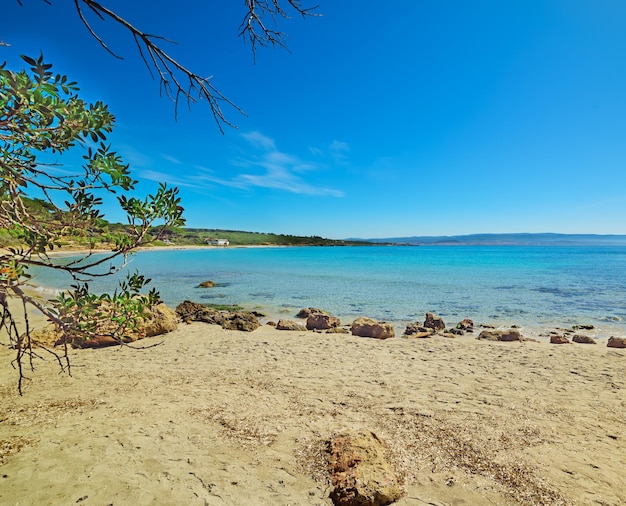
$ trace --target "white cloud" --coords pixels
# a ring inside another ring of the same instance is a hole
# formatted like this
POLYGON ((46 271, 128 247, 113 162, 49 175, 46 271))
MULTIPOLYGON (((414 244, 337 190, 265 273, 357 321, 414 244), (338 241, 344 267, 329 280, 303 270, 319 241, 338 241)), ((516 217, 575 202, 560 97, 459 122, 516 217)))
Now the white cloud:
POLYGON ((178 165, 182 165, 183 162, 176 158, 170 155, 163 153, 160 155, 166 160, 174 164, 178 165))
MULTIPOLYGON (((195 165, 193 170, 185 171, 184 175, 177 173, 173 175, 163 171, 145 169, 140 171, 141 178, 157 181, 164 181, 172 185, 200 190, 220 186, 248 190, 252 188, 266 188, 298 194, 340 197, 344 195, 341 190, 323 185, 319 177, 312 175, 318 172, 328 170, 328 166, 312 159, 303 159, 298 156, 278 150, 273 139, 257 131, 240 134, 249 145, 244 154, 235 159, 230 160, 230 169, 239 169, 239 173, 229 177, 221 175, 226 171, 214 170, 202 165, 195 165)), ((347 144, 334 141, 325 156, 331 155, 334 159, 333 152, 349 152, 347 144)), ((181 164, 176 158, 166 154, 160 154, 164 159, 175 164, 181 164)), ((309 148, 312 154, 317 154, 315 148, 309 148)), ((318 151, 323 155, 322 150, 318 151)))
POLYGON ((273 139, 257 131, 250 132, 241 134, 243 138, 247 140, 250 144, 256 147, 267 150, 275 150, 276 148, 275 143, 273 139))
POLYGON ((257 131, 253 132, 242 134, 242 137, 258 150, 231 161, 231 165, 242 169, 242 173, 227 181, 212 177, 212 181, 216 183, 234 187, 247 188, 253 187, 270 188, 300 194, 318 195, 343 196, 343 191, 310 183, 302 174, 327 169, 324 165, 317 162, 302 159, 295 155, 278 151, 275 140, 257 131))
POLYGON ((341 154, 345 155, 346 153, 350 152, 350 146, 346 142, 335 140, 333 140, 329 147, 330 152, 335 155, 337 154, 341 154))

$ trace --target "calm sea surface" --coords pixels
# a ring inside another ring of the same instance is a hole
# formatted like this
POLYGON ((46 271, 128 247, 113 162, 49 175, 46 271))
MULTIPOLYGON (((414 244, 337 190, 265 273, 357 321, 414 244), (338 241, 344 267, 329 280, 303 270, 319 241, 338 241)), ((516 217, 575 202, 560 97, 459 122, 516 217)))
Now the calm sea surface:
MULTIPOLYGON (((541 247, 423 246, 418 247, 338 247, 240 248, 148 251, 135 254, 130 265, 152 279, 163 300, 173 307, 184 300, 224 304, 237 304, 264 312, 272 318, 294 316, 300 308, 309 306, 325 309, 349 323, 353 317, 366 316, 402 324, 423 319, 426 311, 438 312, 449 325, 467 317, 492 324, 543 327, 589 323, 626 332, 626 247, 541 247), (219 286, 209 289, 196 288, 204 280, 214 280, 219 286)), ((40 273, 33 282, 52 288, 66 288, 71 281, 40 273)), ((111 290, 111 279, 97 279, 89 284, 94 291, 111 290)))

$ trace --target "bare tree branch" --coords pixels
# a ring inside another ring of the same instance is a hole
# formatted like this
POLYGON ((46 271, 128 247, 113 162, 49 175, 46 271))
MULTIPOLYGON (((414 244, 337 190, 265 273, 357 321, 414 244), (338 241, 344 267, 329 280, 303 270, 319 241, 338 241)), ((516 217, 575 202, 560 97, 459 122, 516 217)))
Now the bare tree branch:
MULTIPOLYGON (((280 0, 245 0, 247 11, 239 27, 240 30, 239 35, 246 41, 250 42, 254 56, 256 57, 256 49, 257 45, 261 47, 276 46, 280 47, 284 49, 288 49, 285 39, 285 34, 277 29, 279 18, 287 19, 290 17, 287 11, 282 6, 280 0), (271 29, 267 21, 271 22, 271 29)), ((287 0, 287 2, 294 11, 304 17, 309 16, 315 16, 320 15, 313 12, 319 7, 317 6, 306 8, 302 6, 300 0, 287 0)))
MULTIPOLYGON (((202 77, 175 59, 160 46, 161 42, 175 43, 164 37, 144 32, 126 19, 96 0, 73 0, 79 18, 90 34, 109 54, 118 59, 124 59, 110 48, 86 16, 87 10, 103 21, 109 19, 120 25, 131 33, 140 56, 152 77, 158 76, 160 92, 174 103, 175 118, 177 117, 179 100, 183 98, 189 107, 194 103, 204 100, 208 103, 214 119, 221 133, 225 132, 223 126, 237 127, 226 118, 222 106, 226 104, 245 116, 244 111, 230 100, 211 83, 213 76, 202 77)), ((250 44, 256 60, 256 47, 276 46, 287 49, 285 34, 278 29, 279 19, 290 19, 290 11, 303 17, 318 16, 315 11, 319 6, 307 7, 303 6, 301 0, 245 0, 246 12, 239 28, 239 35, 250 44)), ((47 4, 52 5, 52 0, 42 0, 47 4)), ((16 0, 21 6, 23 0, 16 0)))

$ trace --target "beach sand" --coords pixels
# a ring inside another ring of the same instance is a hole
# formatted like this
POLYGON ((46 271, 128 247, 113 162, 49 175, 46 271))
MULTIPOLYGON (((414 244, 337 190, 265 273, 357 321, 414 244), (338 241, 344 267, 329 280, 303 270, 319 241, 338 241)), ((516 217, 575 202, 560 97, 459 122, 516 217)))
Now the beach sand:
POLYGON ((16 391, 17 372, 9 366, 14 354, 3 339, 0 354, 0 505, 330 505, 325 443, 333 435, 352 429, 370 429, 389 445, 391 461, 404 482, 405 495, 397 505, 626 504, 626 350, 610 349, 604 345, 551 345, 545 342, 499 343, 477 341, 474 337, 376 340, 347 335, 281 331, 266 325, 251 333, 224 330, 217 326, 194 322, 164 336, 139 341, 138 346, 163 343, 147 350, 120 348, 71 351, 72 376, 59 372, 58 364, 47 354, 31 374, 21 398, 16 391))

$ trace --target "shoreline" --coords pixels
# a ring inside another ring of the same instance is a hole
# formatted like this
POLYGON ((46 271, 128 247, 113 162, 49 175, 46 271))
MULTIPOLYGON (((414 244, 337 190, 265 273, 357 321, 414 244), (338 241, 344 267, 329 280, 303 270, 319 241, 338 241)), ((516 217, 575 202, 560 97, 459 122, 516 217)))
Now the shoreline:
MULTIPOLYGON (((595 329, 583 333, 601 339, 607 339, 612 336, 619 337, 626 335, 626 322, 600 321, 598 317, 586 319, 564 314, 561 318, 542 319, 522 318, 518 319, 508 316, 474 316, 471 311, 463 315, 451 316, 439 312, 437 307, 428 308, 428 310, 438 314, 443 318, 449 328, 456 326, 457 322, 465 318, 473 318, 476 328, 482 323, 500 329, 518 327, 524 336, 532 339, 547 340, 546 333, 555 329, 570 328, 574 325, 593 323, 595 329)), ((343 314, 331 306, 320 308, 341 319, 343 325, 348 325, 355 319, 362 316, 393 323, 397 336, 402 336, 405 326, 423 320, 424 312, 415 320, 404 318, 385 318, 385 313, 391 313, 390 309, 381 306, 370 314, 366 312, 361 313, 343 314)), ((301 308, 309 306, 304 299, 301 306, 273 306, 261 301, 249 302, 234 299, 234 303, 242 305, 246 311, 258 311, 268 316, 261 319, 264 323, 270 320, 287 319, 296 319, 295 315, 301 308)), ((299 246, 255 245, 235 246, 191 245, 179 246, 166 245, 146 247, 137 250, 138 253, 166 251, 209 250, 284 248, 301 248, 299 246)), ((41 285, 30 285, 31 291, 44 298, 56 295, 59 290, 41 285)), ((78 250, 52 252, 50 256, 66 256, 70 255, 106 253, 107 250, 78 250)), ((184 300, 165 300, 173 309, 184 300)), ((162 295, 168 292, 152 282, 162 295)), ((189 300, 202 303, 202 297, 193 297, 189 300)))
MULTIPOLYGON (((564 319, 556 322, 543 322, 532 325, 515 322, 503 322, 495 319, 488 321, 480 321, 474 320, 474 332, 459 337, 472 337, 477 338, 482 330, 507 330, 513 328, 519 330, 523 338, 549 343, 549 332, 568 330, 594 338, 601 345, 611 337, 626 337, 626 333, 624 327, 620 325, 594 325, 594 329, 584 329, 576 330, 571 327, 578 325, 585 325, 589 324, 583 321, 567 324, 562 323, 568 318, 564 319)), ((296 316, 299 309, 294 311, 273 311, 263 312, 261 307, 242 309, 248 312, 260 311, 263 315, 258 317, 262 326, 266 326, 271 322, 275 323, 281 320, 292 320, 303 324, 307 321, 296 316)), ((49 323, 46 318, 33 307, 29 306, 28 318, 31 329, 41 329, 49 323)), ((395 330, 395 338, 401 338, 407 325, 424 322, 403 319, 399 320, 385 320, 380 319, 376 321, 391 323, 395 330)), ((27 291, 30 296, 42 298, 55 295, 58 290, 32 285, 28 285, 27 291)), ((366 314, 349 316, 336 314, 326 308, 320 308, 329 314, 339 318, 343 327, 349 327, 356 318, 371 316, 366 314)), ((17 298, 11 295, 8 300, 13 307, 12 311, 22 325, 23 322, 21 307, 17 307, 17 298)), ((456 319, 449 320, 444 317, 447 329, 455 328, 458 322, 456 319)), ((0 337, 6 338, 5 332, 1 331, 0 337)), ((173 311, 177 306, 170 306, 173 311)), ((466 317, 472 319, 471 314, 466 317)), ((304 305, 301 309, 308 307, 304 305)))

